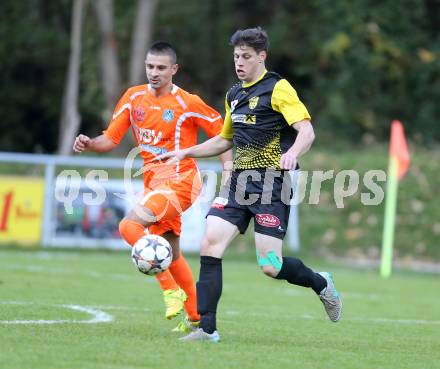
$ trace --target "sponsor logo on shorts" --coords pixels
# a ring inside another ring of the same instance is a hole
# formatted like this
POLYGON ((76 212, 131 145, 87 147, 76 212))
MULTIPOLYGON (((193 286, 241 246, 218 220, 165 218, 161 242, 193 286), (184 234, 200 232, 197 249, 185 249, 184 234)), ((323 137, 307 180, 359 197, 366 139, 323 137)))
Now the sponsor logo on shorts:
POLYGON ((262 225, 261 226, 273 228, 278 227, 280 224, 280 219, 277 217, 271 214, 256 214, 255 218, 258 224, 262 225))
POLYGON ((213 208, 219 209, 220 210, 224 210, 225 205, 228 203, 228 199, 226 198, 218 197, 216 198, 215 198, 211 206, 213 208))

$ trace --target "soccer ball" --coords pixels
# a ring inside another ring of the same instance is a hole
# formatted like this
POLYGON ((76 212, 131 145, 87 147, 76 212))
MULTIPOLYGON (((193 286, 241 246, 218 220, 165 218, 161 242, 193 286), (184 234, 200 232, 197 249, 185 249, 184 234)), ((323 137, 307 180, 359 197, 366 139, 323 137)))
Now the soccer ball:
POLYGON ((140 272, 149 275, 156 275, 166 270, 172 262, 172 249, 168 241, 164 238, 158 235, 150 234, 142 237, 134 244, 131 255, 133 263, 134 263, 140 272))

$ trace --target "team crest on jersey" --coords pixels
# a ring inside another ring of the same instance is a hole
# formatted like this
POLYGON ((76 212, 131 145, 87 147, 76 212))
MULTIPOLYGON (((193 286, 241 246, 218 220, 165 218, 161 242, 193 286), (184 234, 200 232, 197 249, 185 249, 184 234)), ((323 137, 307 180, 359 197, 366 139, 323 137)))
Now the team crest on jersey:
POLYGON ((141 121, 143 121, 145 117, 145 111, 143 107, 136 107, 133 112, 134 115, 136 120, 141 121))
POLYGON ((257 96, 255 96, 249 99, 249 108, 253 110, 257 106, 259 99, 259 97, 257 96))
POLYGON ((167 123, 171 122, 174 118, 174 111, 169 109, 165 109, 167 110, 164 110, 162 117, 165 122, 167 123))

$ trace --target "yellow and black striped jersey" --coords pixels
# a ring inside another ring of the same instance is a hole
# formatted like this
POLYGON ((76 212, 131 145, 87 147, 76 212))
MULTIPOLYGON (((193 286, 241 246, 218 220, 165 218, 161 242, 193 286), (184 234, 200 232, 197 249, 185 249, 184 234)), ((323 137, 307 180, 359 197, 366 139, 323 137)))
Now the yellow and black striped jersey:
POLYGON ((297 134, 296 130, 291 126, 297 122, 304 120, 310 120, 311 118, 305 106, 299 99, 295 90, 288 81, 275 73, 265 71, 263 75, 256 81, 250 84, 238 84, 233 86, 226 95, 225 104, 226 111, 223 129, 220 135, 225 139, 232 140, 236 148, 234 160, 234 169, 240 169, 271 168, 280 169, 280 158, 293 144, 297 134))

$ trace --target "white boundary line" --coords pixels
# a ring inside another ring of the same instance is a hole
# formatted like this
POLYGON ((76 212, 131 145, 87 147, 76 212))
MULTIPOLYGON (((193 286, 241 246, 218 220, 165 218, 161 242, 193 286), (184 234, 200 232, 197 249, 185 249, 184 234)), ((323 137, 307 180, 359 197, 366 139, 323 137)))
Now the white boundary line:
MULTIPOLYGON (((54 307, 60 307, 85 313, 89 314, 93 317, 88 320, 0 320, 0 324, 62 324, 66 323, 83 324, 92 324, 105 323, 110 322, 114 320, 113 316, 108 314, 103 311, 88 307, 77 305, 68 305, 46 304, 54 307)), ((9 302, 0 302, 0 304, 17 305, 33 305, 33 303, 17 302, 11 301, 9 302)))
MULTIPOLYGON (((105 278, 113 280, 120 280, 122 281, 135 279, 132 275, 126 274, 110 274, 110 275, 102 273, 91 271, 75 271, 74 269, 60 268, 54 268, 42 266, 32 265, 25 265, 10 264, 8 265, 0 266, 4 269, 11 270, 16 270, 35 273, 55 274, 69 275, 73 274, 77 275, 79 274, 87 277, 98 278, 105 278)), ((135 271, 137 269, 132 269, 135 271)), ((154 281, 154 279, 151 280, 154 281)))
MULTIPOLYGON (((113 321, 114 317, 99 309, 112 310, 131 311, 149 311, 149 308, 139 308, 123 306, 105 305, 95 306, 65 305, 27 302, 11 301, 0 301, 0 305, 43 305, 56 307, 60 307, 90 314, 92 317, 88 320, 4 320, 0 320, 0 324, 58 324, 62 323, 85 324, 90 324, 107 323, 113 321)), ((369 324, 388 324, 411 325, 431 325, 440 326, 440 320, 410 319, 372 318, 342 317, 341 323, 345 322, 369 324)), ((328 320, 324 317, 318 317, 307 314, 298 316, 287 316, 279 317, 287 319, 291 318, 299 320, 328 320)), ((223 313, 228 316, 238 316, 244 313, 243 311, 232 310, 228 310, 223 313)), ((269 315, 263 313, 252 313, 246 312, 247 316, 266 317, 269 315)), ((218 319, 225 321, 229 319, 218 319)))

